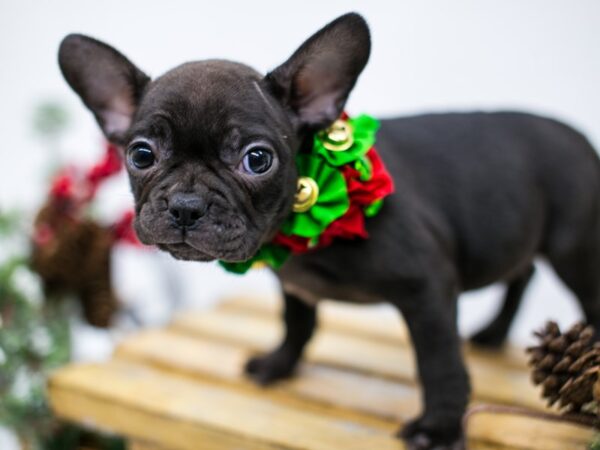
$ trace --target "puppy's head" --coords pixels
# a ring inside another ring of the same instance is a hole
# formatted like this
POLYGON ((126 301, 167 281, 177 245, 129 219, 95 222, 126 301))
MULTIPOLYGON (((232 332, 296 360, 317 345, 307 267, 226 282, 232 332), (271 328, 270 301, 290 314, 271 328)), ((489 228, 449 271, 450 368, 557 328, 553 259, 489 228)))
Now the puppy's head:
POLYGON ((115 49, 94 39, 80 35, 69 35, 62 41, 59 52, 59 64, 66 80, 93 113, 107 138, 122 148, 136 204, 135 230, 142 242, 157 246, 180 259, 242 261, 250 259, 262 244, 269 241, 292 209, 297 177, 294 155, 313 133, 330 125, 341 113, 347 98, 369 57, 370 41, 368 26, 358 14, 347 14, 330 23, 306 41, 287 61, 265 76, 242 64, 221 60, 211 60, 182 64, 153 81, 115 49))

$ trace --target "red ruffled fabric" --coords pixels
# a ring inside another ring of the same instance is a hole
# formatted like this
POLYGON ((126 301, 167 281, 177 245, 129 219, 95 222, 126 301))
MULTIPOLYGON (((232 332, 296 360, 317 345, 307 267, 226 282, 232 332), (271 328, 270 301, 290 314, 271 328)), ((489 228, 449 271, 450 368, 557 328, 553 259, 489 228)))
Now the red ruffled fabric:
POLYGON ((394 191, 393 181, 374 147, 365 154, 372 164, 372 177, 366 181, 361 180, 359 172, 349 164, 340 168, 346 180, 350 202, 350 208, 346 214, 332 223, 323 233, 320 238, 318 248, 330 245, 334 239, 339 238, 346 239, 367 238, 368 234, 365 225, 365 219, 363 208, 388 195, 394 191))
POLYGON ((330 245, 334 239, 340 238, 345 239, 368 238, 368 234, 365 227, 365 218, 361 207, 356 204, 351 203, 350 207, 346 214, 330 224, 320 237, 318 247, 325 247, 330 245))
POLYGON ((372 176, 369 180, 365 181, 360 180, 360 175, 358 171, 349 165, 340 168, 346 180, 351 203, 365 207, 371 204, 377 200, 385 197, 394 191, 394 185, 392 179, 375 149, 371 148, 366 155, 370 161, 372 166, 372 176))
POLYGON ((273 244, 279 245, 289 249, 292 253, 297 254, 305 253, 311 249, 309 246, 310 239, 295 235, 288 236, 280 232, 279 231, 272 241, 273 244))

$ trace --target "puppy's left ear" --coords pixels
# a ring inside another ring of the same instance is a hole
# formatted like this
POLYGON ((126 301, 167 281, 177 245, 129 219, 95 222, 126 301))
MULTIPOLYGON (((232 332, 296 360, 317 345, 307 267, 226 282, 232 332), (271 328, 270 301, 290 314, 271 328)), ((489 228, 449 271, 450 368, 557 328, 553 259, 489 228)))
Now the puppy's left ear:
POLYGON ((340 116, 350 92, 368 60, 370 52, 370 36, 369 29, 364 19, 356 13, 349 13, 338 18, 327 25, 311 37, 284 63, 268 74, 264 80, 271 91, 285 107, 290 109, 300 129, 317 130, 325 128, 340 116))
POLYGON ((66 80, 73 89, 81 98, 84 103, 93 113, 108 140, 116 144, 121 144, 124 136, 129 127, 142 95, 150 79, 123 55, 111 46, 90 37, 78 34, 71 34, 64 38, 60 45, 58 57, 60 68, 66 80))

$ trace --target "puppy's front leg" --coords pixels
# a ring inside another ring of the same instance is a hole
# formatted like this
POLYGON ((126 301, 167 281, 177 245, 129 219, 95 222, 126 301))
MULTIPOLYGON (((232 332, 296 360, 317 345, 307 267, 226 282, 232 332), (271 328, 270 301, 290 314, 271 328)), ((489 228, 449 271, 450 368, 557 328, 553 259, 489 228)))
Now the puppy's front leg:
POLYGON ((283 315, 285 326, 285 335, 282 343, 273 351, 266 355, 250 359, 245 368, 246 373, 259 384, 266 385, 291 375, 302 355, 304 347, 313 334, 316 324, 316 307, 309 305, 293 295, 284 294, 284 310, 283 315))
POLYGON ((404 300, 398 305, 407 323, 416 355, 418 371, 423 390, 424 408, 421 416, 408 424, 401 430, 400 436, 406 440, 408 448, 416 450, 434 449, 464 449, 464 439, 462 431, 462 419, 469 398, 470 388, 468 376, 462 358, 459 338, 456 325, 456 298, 446 298, 434 289, 430 287, 416 297, 404 300))

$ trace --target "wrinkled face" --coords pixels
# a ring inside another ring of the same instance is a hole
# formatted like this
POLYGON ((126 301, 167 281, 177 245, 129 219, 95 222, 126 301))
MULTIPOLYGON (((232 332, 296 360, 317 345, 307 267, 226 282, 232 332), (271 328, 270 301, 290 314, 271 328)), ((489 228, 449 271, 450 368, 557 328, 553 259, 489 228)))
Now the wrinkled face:
POLYGON ((207 61, 186 64, 173 70, 149 85, 127 135, 125 158, 136 205, 135 229, 142 243, 156 245, 179 259, 242 261, 251 258, 261 245, 269 240, 291 209, 297 178, 293 156, 298 145, 296 133, 280 105, 261 85, 261 77, 251 69, 239 64, 222 61, 207 61))
POLYGON ((297 178, 294 157, 300 146, 311 143, 312 134, 326 127, 339 117, 349 94, 368 59, 370 48, 369 30, 363 18, 353 12, 338 18, 309 38, 288 60, 264 77, 245 65, 219 60, 211 60, 184 64, 153 81, 118 51, 104 43, 83 35, 69 35, 62 41, 59 51, 59 65, 66 80, 93 113, 107 138, 123 149, 136 206, 135 230, 143 243, 155 245, 180 259, 205 261, 219 259, 231 262, 245 261, 253 256, 262 244, 270 240, 287 215, 291 213, 297 178))

